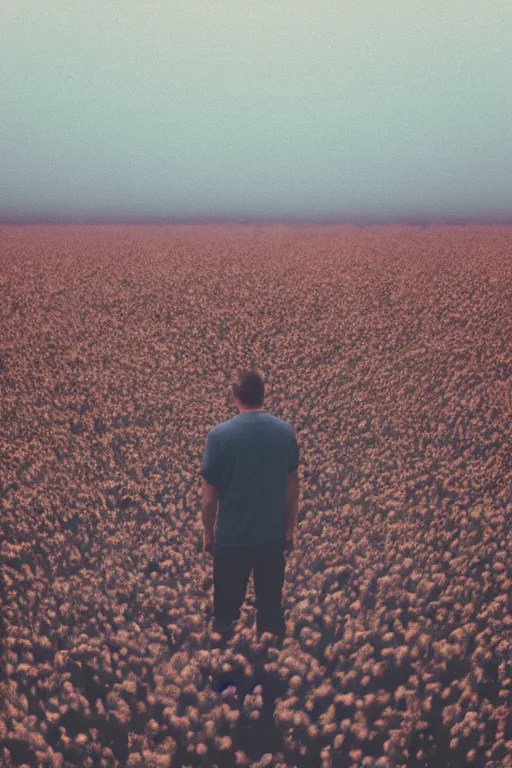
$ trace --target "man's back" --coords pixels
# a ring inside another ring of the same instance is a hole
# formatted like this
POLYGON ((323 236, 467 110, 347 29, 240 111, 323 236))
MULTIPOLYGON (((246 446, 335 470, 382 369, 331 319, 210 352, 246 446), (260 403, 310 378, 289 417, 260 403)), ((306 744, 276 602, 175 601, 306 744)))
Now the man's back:
POLYGON ((208 434, 201 475, 220 490, 220 502, 217 529, 216 546, 232 547, 283 539, 284 533, 287 477, 289 472, 296 470, 299 458, 299 451, 293 427, 286 422, 264 411, 246 411, 212 428, 208 434))

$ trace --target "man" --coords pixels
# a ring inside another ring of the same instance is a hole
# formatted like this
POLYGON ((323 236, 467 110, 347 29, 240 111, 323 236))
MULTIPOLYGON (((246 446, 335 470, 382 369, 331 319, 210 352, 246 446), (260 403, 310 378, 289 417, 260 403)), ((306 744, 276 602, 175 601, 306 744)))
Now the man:
POLYGON ((249 577, 253 571, 257 617, 257 633, 270 632, 282 639, 286 631, 281 602, 285 565, 285 553, 292 548, 298 508, 298 472, 299 450, 293 426, 263 410, 264 382, 255 370, 241 370, 228 389, 240 414, 212 428, 207 436, 201 473, 203 481, 202 519, 204 527, 203 551, 213 556, 214 603, 214 629, 226 639, 231 635, 245 597, 249 577))

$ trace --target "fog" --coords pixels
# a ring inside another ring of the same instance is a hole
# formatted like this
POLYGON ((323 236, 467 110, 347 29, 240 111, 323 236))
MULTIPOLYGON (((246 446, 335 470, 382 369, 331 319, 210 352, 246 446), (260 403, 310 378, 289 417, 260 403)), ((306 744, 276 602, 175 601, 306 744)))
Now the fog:
POLYGON ((0 220, 122 221, 192 219, 266 220, 273 219, 450 219, 512 220, 512 7, 509 0, 432 0, 428 3, 394 0, 315 2, 308 0, 183 2, 96 0, 1 0, 0 63, 0 220))

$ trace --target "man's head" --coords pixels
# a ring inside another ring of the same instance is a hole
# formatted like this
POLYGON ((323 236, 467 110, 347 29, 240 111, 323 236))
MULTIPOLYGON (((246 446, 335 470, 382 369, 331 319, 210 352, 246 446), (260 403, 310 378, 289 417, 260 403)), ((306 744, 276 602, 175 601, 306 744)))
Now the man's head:
POLYGON ((258 372, 254 369, 240 369, 236 374, 233 381, 228 388, 238 409, 242 412, 252 410, 262 410, 264 398, 264 383, 258 372))

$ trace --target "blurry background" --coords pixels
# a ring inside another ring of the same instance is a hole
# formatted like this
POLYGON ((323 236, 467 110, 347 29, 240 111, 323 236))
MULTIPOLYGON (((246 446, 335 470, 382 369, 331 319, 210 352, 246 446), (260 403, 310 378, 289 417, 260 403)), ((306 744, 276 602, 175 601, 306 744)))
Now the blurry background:
POLYGON ((309 0, 184 2, 97 0, 0 0, 0 220, 9 221, 42 219, 80 221, 176 219, 255 219, 512 220, 512 4, 507 0, 432 0, 428 3, 391 0, 318 2, 309 0))

